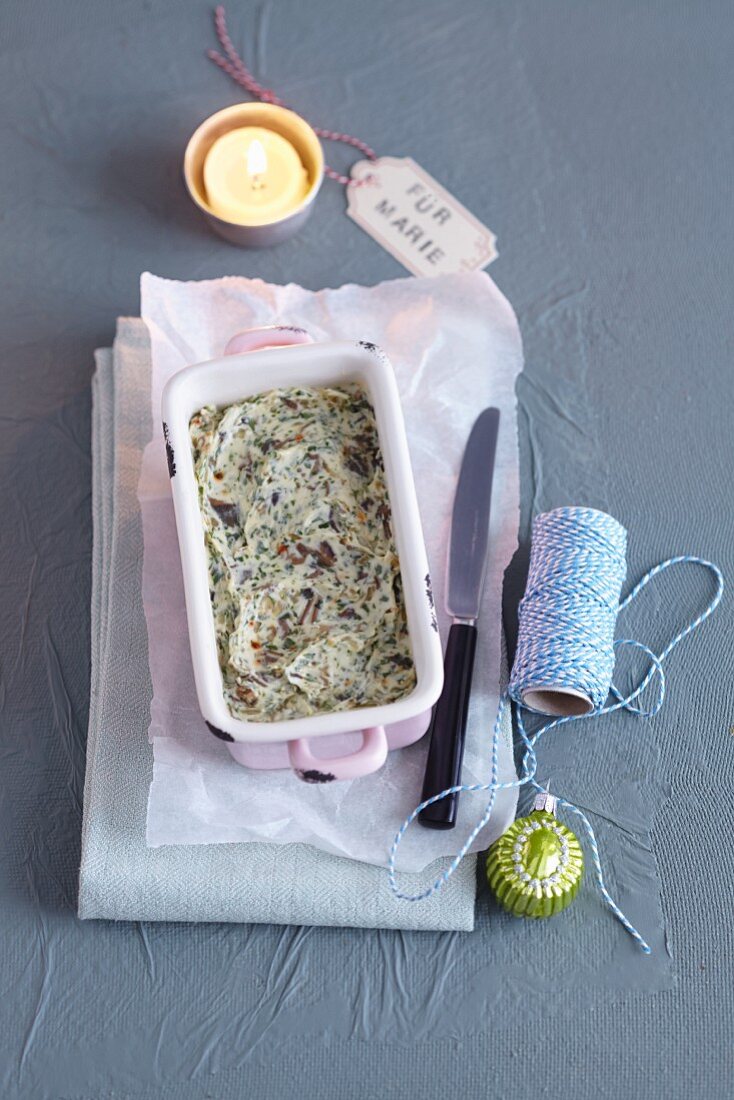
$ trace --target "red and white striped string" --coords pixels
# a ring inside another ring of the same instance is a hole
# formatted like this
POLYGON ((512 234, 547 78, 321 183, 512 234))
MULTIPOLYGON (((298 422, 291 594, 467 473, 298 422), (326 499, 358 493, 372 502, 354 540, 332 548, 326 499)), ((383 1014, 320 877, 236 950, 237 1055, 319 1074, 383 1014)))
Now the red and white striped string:
MULTIPOLYGON (((275 92, 262 86, 253 76, 235 49, 228 32, 224 7, 220 5, 215 8, 214 20, 217 36, 225 55, 213 49, 207 50, 207 56, 238 84, 260 101, 280 106, 286 106, 275 92)), ((377 159, 374 151, 364 142, 357 138, 347 134, 323 128, 313 127, 316 134, 323 139, 344 143, 357 149, 369 160, 373 161, 377 159)), ((324 172, 330 178, 345 186, 359 186, 371 182, 372 177, 366 176, 357 180, 343 174, 326 165, 324 172)))

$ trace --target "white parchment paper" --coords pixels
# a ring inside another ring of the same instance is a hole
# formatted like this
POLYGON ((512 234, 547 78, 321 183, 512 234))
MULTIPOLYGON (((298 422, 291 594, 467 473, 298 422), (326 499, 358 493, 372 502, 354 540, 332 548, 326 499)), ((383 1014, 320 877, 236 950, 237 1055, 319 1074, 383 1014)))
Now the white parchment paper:
MULTIPOLYGON (((487 404, 500 407, 501 421, 492 505, 490 552, 481 616, 463 776, 465 782, 487 781, 491 733, 499 695, 501 644, 501 597, 503 574, 517 545, 519 494, 514 386, 523 361, 520 336, 513 310, 486 273, 478 272, 427 279, 406 278, 367 288, 352 285, 317 292, 234 277, 204 282, 174 282, 146 274, 141 278, 142 314, 151 334, 153 439, 146 449, 139 488, 144 528, 143 596, 148 629, 153 696, 150 733, 155 756, 148 808, 147 837, 149 846, 255 841, 301 842, 369 863, 384 865, 397 828, 420 799, 427 741, 392 753, 382 771, 355 781, 306 786, 288 770, 250 771, 235 763, 224 744, 211 737, 198 711, 189 651, 185 608, 172 503, 160 422, 160 395, 167 378, 185 366, 221 355, 229 337, 243 328, 280 323, 305 327, 317 341, 366 339, 383 347, 395 368, 402 401, 442 637, 446 637, 449 623, 444 608, 446 551, 455 484, 464 446, 474 419, 487 404)), ((423 830, 417 823, 409 830, 399 851, 398 868, 417 872, 439 856, 457 852, 480 815, 487 795, 462 795, 458 826, 452 831, 423 830)), ((475 846, 479 851, 508 826, 516 807, 515 791, 500 792, 492 819, 475 846)), ((501 778, 513 776, 511 733, 505 727, 500 756, 501 778)))

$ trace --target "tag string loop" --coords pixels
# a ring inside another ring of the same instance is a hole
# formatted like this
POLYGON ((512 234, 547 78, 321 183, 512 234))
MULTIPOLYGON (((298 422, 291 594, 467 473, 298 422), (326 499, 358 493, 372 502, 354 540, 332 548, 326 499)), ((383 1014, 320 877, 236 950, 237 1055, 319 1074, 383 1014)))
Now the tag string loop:
MULTIPOLYGON (((537 765, 536 748, 540 738, 554 729, 572 722, 585 721, 623 709, 636 718, 653 718, 664 704, 666 680, 663 664, 675 647, 712 615, 723 595, 724 577, 716 564, 692 555, 673 556, 650 569, 621 602, 619 596, 625 570, 626 531, 611 517, 591 509, 559 509, 536 518, 527 590, 520 607, 520 631, 510 683, 501 696, 491 738, 489 782, 457 785, 447 789, 416 806, 395 835, 388 859, 389 886, 397 898, 415 902, 431 897, 447 883, 492 815, 498 791, 528 785, 538 792, 546 791, 536 778, 537 765), (396 854, 406 830, 424 808, 454 793, 489 791, 489 799, 481 818, 456 856, 432 884, 416 894, 403 893, 396 880, 396 854), (640 641, 613 637, 617 616, 631 605, 650 582, 661 573, 679 565, 692 565, 710 572, 716 589, 707 607, 678 631, 658 655, 640 641), (532 684, 545 683, 573 687, 583 680, 586 693, 594 706, 589 713, 555 717, 530 734, 526 728, 526 695, 532 684), (512 706, 523 750, 518 779, 499 782, 499 749, 504 711, 512 706), (630 647, 642 653, 650 665, 638 684, 625 695, 611 681, 615 654, 620 647, 630 647), (653 683, 653 699, 645 706, 641 697, 653 683), (540 544, 540 534, 547 536, 547 544, 540 544)), ((606 905, 646 955, 651 948, 611 896, 606 885, 594 829, 585 812, 559 796, 556 804, 579 818, 586 833, 598 888, 606 905)))
MULTIPOLYGON (((224 54, 214 49, 207 49, 207 57, 249 93, 260 101, 282 107, 286 106, 273 90, 265 88, 255 78, 239 55, 232 42, 227 28, 225 10, 222 4, 215 8, 214 18, 215 30, 224 54)), ((366 143, 351 135, 337 131, 318 127, 313 127, 315 133, 323 139, 342 143, 357 149, 370 161, 376 161, 376 153, 366 143)), ((360 186, 372 181, 369 175, 355 180, 326 165, 324 171, 328 177, 345 186, 360 186)))

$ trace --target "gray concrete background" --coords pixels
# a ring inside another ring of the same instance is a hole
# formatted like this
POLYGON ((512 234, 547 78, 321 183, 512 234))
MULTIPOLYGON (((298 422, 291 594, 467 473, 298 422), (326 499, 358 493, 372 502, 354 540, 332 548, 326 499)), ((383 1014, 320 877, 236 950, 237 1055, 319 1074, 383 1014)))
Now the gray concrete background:
MULTIPOLYGON (((274 252, 240 252, 213 238, 190 206, 179 179, 185 139, 204 115, 237 99, 237 91, 202 55, 214 41, 208 6, 198 0, 92 0, 37 3, 6 3, 0 16, 0 564, 0 897, 0 1077, 2 1096, 75 1100, 263 1097, 272 1100, 514 1097, 723 1098, 732 1095, 732 706, 731 600, 670 665, 669 698, 656 723, 620 719, 593 736, 615 739, 626 782, 639 776, 640 806, 628 844, 655 856, 667 950, 653 971, 636 965, 637 982, 610 980, 616 958, 627 975, 631 948, 588 893, 552 931, 502 922, 482 896, 476 935, 464 939, 292 929, 80 924, 74 916, 88 695, 90 534, 89 389, 93 347, 110 344, 116 315, 137 313, 141 270, 184 279, 239 274, 315 287, 401 276, 402 270, 343 215, 344 192, 327 182, 306 231, 274 252)), ((520 388, 524 539, 532 511, 570 502, 607 507, 631 530, 630 576, 674 552, 709 555, 734 577, 731 527, 734 238, 731 201, 734 18, 729 4, 621 3, 371 3, 280 0, 230 9, 233 36, 260 77, 316 123, 354 132, 384 153, 412 155, 497 232, 501 257, 489 270, 519 314, 527 368, 520 388)), ((705 591, 687 576, 662 587, 630 618, 630 631, 656 645, 699 604, 705 591)), ((554 768, 587 781, 600 763, 592 737, 583 735, 570 758, 552 749, 554 768)), ((519 560, 506 587, 509 632, 523 568, 519 560)), ((342 166, 349 156, 338 147, 327 151, 342 166)))

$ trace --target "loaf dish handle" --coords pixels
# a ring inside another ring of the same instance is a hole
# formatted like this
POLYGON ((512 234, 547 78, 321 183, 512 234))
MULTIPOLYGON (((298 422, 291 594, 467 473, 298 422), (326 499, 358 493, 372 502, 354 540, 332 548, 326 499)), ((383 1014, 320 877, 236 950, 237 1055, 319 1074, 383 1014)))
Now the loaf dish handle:
POLYGON ((231 355, 240 354, 272 347, 279 347, 314 343, 313 339, 306 330, 297 327, 287 326, 266 326, 241 331, 231 338, 225 348, 224 355, 231 355))
POLYGON ((312 754, 309 740, 305 738, 288 741, 288 750, 291 766, 299 778, 306 782, 323 783, 338 780, 354 779, 371 773, 381 768, 387 758, 388 744, 384 726, 369 727, 362 731, 363 741, 362 746, 354 753, 334 758, 317 757, 312 754))

